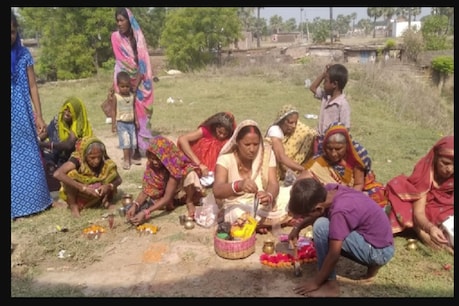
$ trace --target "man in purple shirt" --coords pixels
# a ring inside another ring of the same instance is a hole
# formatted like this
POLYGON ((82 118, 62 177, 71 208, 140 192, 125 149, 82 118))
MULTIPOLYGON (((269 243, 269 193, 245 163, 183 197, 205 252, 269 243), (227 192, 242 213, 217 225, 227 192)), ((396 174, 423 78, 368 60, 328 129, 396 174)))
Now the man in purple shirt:
POLYGON ((368 267, 367 274, 362 278, 369 280, 376 276, 379 269, 390 261, 394 255, 394 244, 392 232, 389 220, 381 207, 369 197, 363 193, 346 186, 337 184, 329 184, 323 185, 313 178, 301 178, 296 181, 292 187, 288 207, 290 213, 296 218, 304 218, 299 225, 294 227, 289 235, 290 240, 298 239, 298 235, 301 229, 309 225, 313 224, 313 238, 318 260, 318 273, 313 277, 300 286, 294 289, 296 293, 304 295, 317 297, 332 296, 339 296, 339 288, 336 278, 336 266, 342 251, 350 257, 368 267))

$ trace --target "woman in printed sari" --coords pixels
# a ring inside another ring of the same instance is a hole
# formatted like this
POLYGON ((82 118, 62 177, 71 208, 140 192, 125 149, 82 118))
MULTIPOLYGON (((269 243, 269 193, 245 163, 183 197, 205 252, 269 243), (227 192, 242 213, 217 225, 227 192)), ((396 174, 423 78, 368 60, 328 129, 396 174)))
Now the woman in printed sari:
POLYGON ((374 173, 371 168, 371 159, 366 149, 359 143, 351 138, 348 128, 343 124, 339 122, 333 124, 326 130, 322 140, 323 146, 323 154, 317 155, 307 162, 305 166, 306 171, 302 174, 310 175, 324 184, 329 183, 335 183, 342 184, 363 192, 370 196, 379 206, 384 207, 387 202, 384 192, 385 192, 384 185, 377 181, 374 173))
POLYGON ((131 11, 127 8, 118 8, 115 13, 118 30, 112 33, 111 38, 112 47, 115 58, 114 79, 113 86, 115 92, 119 92, 117 86, 116 77, 119 71, 125 71, 131 76, 131 89, 135 96, 135 110, 139 125, 137 128, 137 140, 138 148, 134 150, 133 163, 140 164, 141 154, 139 148, 144 151, 149 147, 149 141, 152 137, 150 120, 153 112, 152 105, 154 101, 152 71, 148 51, 148 47, 141 29, 131 11))
POLYGON ((278 165, 278 174, 279 180, 284 180, 286 175, 287 169, 289 169, 295 173, 298 173, 304 170, 304 163, 312 157, 314 140, 317 134, 316 130, 307 126, 299 121, 299 112, 293 105, 284 105, 277 115, 276 119, 268 129, 265 138, 272 146, 278 165))
POLYGON ((89 122, 85 105, 78 97, 70 97, 62 105, 59 112, 50 122, 46 129, 45 133, 39 135, 41 140, 40 144, 46 164, 47 178, 50 191, 55 191, 59 189, 60 185, 53 177, 54 171, 69 159, 70 155, 75 151, 75 145, 77 140, 87 136, 93 136, 92 128, 89 122))
POLYGON ((224 210, 224 218, 226 222, 232 223, 244 213, 254 214, 254 202, 257 197, 260 205, 256 213, 258 224, 257 232, 262 233, 267 233, 267 228, 276 222, 281 223, 286 222, 288 217, 287 208, 290 187, 285 187, 280 190, 276 172, 276 160, 270 145, 264 142, 258 124, 252 120, 244 120, 237 127, 231 138, 223 147, 217 160, 213 193, 217 202, 224 210))
POLYGON ((54 173, 54 177, 62 183, 62 187, 60 191, 60 197, 66 201, 74 217, 79 217, 82 209, 99 205, 109 208, 119 185, 123 182, 118 173, 116 164, 108 157, 105 146, 98 138, 91 136, 80 139, 76 144, 76 149, 71 155, 68 161, 61 165, 54 173))
POLYGON ((213 115, 200 124, 196 130, 178 137, 177 143, 178 147, 182 150, 189 159, 199 166, 204 177, 208 175, 209 171, 214 172, 217 158, 220 151, 223 146, 232 135, 236 127, 235 119, 233 114, 229 112, 220 112, 213 115))
POLYGON ((429 151, 426 155, 417 162, 411 175, 407 176, 402 174, 395 177, 388 182, 386 186, 386 191, 388 199, 388 203, 386 211, 389 215, 392 226, 392 230, 394 234, 399 233, 409 228, 413 228, 421 240, 427 245, 437 249, 443 247, 452 253, 453 251, 446 237, 442 230, 442 224, 445 220, 454 215, 454 136, 447 136, 440 139, 429 151))
POLYGON ((166 207, 170 210, 174 208, 174 202, 177 204, 187 204, 188 216, 194 217, 195 209, 195 205, 198 204, 202 196, 202 187, 199 180, 200 175, 200 171, 199 167, 187 158, 178 148, 174 142, 163 136, 158 135, 151 139, 150 144, 146 152, 147 162, 145 171, 143 175, 142 190, 138 195, 133 203, 128 209, 126 216, 127 220, 136 225, 143 223, 150 218, 150 214, 154 211, 166 207))

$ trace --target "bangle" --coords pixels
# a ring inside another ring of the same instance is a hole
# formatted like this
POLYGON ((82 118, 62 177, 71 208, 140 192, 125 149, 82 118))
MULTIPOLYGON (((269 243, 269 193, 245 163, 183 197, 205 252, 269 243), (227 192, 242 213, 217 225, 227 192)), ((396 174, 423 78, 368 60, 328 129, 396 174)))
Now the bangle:
POLYGON ((133 201, 133 203, 136 207, 140 207, 140 205, 137 201, 133 201))
POLYGON ((239 182, 240 182, 238 179, 237 181, 233 181, 231 184, 232 191, 237 194, 238 193, 240 192, 239 187, 239 182))
POLYGON ((149 219, 150 217, 150 211, 149 213, 148 209, 144 209, 145 217, 145 219, 149 219))
POLYGON ((270 198, 269 203, 272 204, 274 199, 273 195, 271 194, 273 193, 267 192, 266 192, 270 198))

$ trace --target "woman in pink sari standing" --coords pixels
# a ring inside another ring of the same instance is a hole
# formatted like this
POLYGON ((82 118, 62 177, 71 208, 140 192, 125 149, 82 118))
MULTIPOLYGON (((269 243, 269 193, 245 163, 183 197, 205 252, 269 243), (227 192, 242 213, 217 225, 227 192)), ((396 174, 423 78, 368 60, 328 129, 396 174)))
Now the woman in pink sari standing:
POLYGON ((141 155, 140 150, 145 152, 148 147, 149 141, 152 137, 150 119, 153 112, 152 105, 154 101, 153 85, 151 64, 147 46, 144 36, 140 27, 131 11, 127 8, 117 8, 115 14, 118 31, 113 32, 111 36, 111 41, 115 59, 114 78, 113 87, 117 93, 116 76, 120 71, 125 71, 131 76, 131 89, 135 96, 135 114, 138 120, 138 126, 136 126, 137 138, 137 147, 134 151, 132 160, 134 164, 140 164, 141 155))

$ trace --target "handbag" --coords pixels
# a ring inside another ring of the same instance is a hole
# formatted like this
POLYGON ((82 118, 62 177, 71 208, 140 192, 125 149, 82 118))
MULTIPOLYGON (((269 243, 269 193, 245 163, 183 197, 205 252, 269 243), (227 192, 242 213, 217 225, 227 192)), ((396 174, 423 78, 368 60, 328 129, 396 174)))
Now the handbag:
POLYGON ((108 94, 106 99, 102 102, 101 106, 102 110, 106 116, 107 117, 111 118, 115 116, 114 98, 113 94, 108 94))

